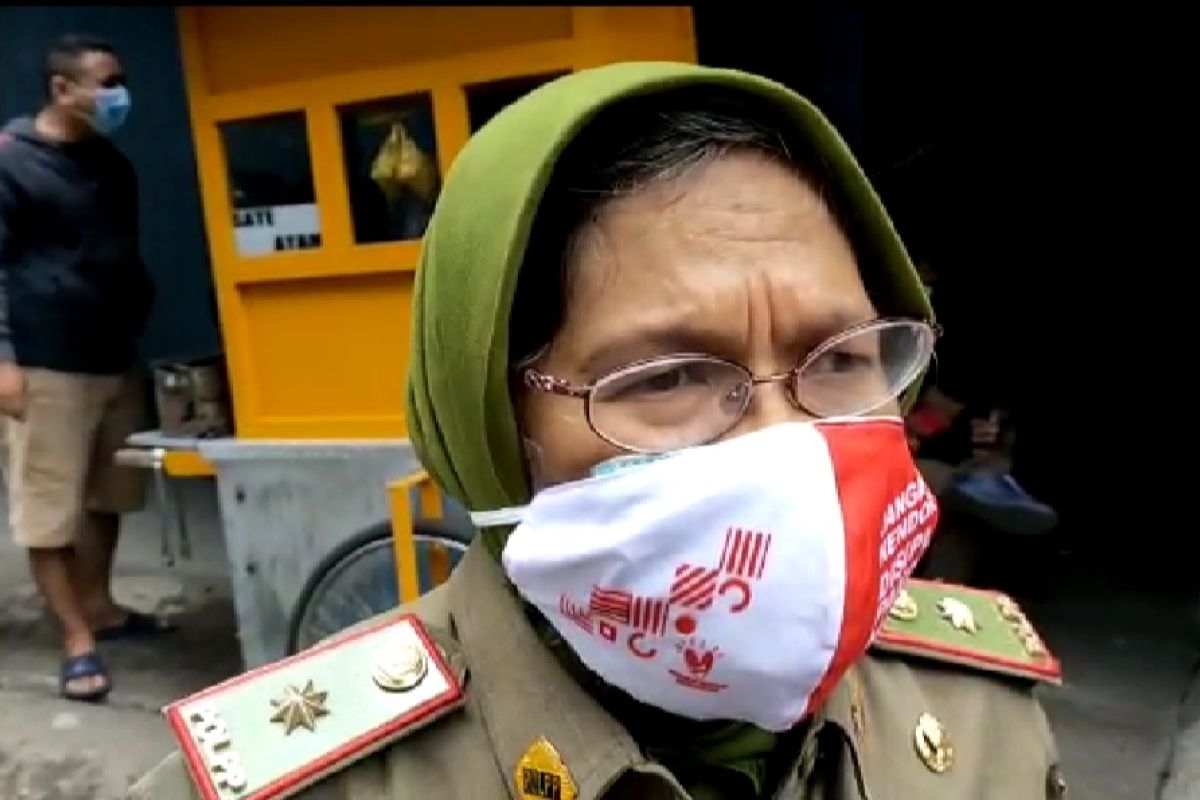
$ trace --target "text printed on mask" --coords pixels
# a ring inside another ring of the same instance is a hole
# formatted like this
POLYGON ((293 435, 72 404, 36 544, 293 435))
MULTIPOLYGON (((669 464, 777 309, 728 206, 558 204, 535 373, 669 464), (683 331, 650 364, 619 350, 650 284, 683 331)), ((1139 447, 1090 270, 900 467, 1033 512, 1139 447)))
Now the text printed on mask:
POLYGON ((880 530, 879 547, 880 581, 875 624, 876 630, 890 610, 903 587, 904 582, 930 544, 938 516, 938 507, 936 499, 921 476, 917 475, 888 504, 880 530))

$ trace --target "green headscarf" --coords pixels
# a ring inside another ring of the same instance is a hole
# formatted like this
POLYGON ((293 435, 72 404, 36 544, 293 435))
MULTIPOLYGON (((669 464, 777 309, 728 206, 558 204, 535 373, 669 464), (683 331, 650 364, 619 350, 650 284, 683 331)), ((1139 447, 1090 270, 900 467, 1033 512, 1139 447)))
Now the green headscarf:
MULTIPOLYGON (((891 312, 931 318, 932 313, 918 277, 882 205, 840 136, 814 106, 780 84, 741 72, 658 62, 618 64, 576 73, 543 86, 506 108, 475 135, 453 163, 427 231, 415 282, 407 423, 417 456, 440 486, 471 510, 488 510, 528 503, 530 499, 517 426, 509 392, 508 318, 534 215, 562 150, 598 112, 622 99, 686 87, 707 85, 743 91, 774 106, 793 129, 784 133, 809 142, 823 164, 825 181, 842 216, 870 293, 891 312)), ((499 554, 505 532, 490 530, 486 534, 491 552, 499 554)), ((716 751, 743 752, 726 737, 716 751)), ((759 733, 741 732, 736 741, 763 741, 759 733)))

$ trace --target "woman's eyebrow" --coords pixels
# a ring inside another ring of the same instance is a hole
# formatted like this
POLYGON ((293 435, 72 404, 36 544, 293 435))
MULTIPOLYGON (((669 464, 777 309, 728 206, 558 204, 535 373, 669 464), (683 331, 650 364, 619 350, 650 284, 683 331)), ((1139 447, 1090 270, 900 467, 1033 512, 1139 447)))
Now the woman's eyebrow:
POLYGON ((677 321, 665 321, 650 323, 632 323, 623 331, 607 338, 589 351, 583 360, 582 368, 585 373, 596 374, 623 366, 638 359, 675 353, 700 353, 717 355, 739 345, 742 336, 731 337, 727 331, 699 330, 677 321))
MULTIPOLYGON (((597 375, 643 358, 676 353, 696 353, 730 357, 745 344, 743 331, 719 330, 711 325, 705 329, 698 328, 695 321, 667 320, 639 322, 635 320, 630 322, 622 331, 606 338, 588 351, 582 362, 582 372, 591 375, 597 375)), ((835 307, 806 317, 791 328, 786 340, 779 343, 800 356, 829 338, 854 326, 877 318, 877 314, 870 308, 835 307)))
POLYGON ((802 323, 792 328, 787 337, 780 344, 799 355, 804 355, 828 339, 856 326, 878 319, 878 314, 870 308, 844 306, 831 308, 805 318, 802 323))

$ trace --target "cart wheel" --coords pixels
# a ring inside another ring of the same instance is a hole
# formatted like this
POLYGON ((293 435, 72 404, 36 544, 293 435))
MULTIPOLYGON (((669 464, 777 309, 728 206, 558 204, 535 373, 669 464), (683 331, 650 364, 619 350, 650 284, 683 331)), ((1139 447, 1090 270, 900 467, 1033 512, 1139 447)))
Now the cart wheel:
MULTIPOLYGON (((295 604, 289 625, 288 654, 294 654, 353 625, 400 605, 396 581, 395 553, 390 522, 381 522, 364 530, 342 543, 321 560, 306 582, 295 604)), ((415 524, 413 536, 417 560, 418 584, 421 593, 425 593, 443 581, 457 564, 470 542, 469 537, 449 528, 425 522, 415 524)))

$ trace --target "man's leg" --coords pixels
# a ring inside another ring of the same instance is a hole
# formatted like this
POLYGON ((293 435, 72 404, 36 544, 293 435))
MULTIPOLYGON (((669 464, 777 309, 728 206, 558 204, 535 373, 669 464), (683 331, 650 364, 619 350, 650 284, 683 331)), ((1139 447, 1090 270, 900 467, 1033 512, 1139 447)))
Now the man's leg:
MULTIPOLYGON (((47 606, 59 624, 62 632, 64 652, 67 658, 81 656, 95 651, 95 643, 90 624, 75 594, 74 581, 74 553, 71 547, 55 548, 30 547, 28 551, 31 570, 35 582, 47 606)), ((66 688, 70 694, 87 694, 107 686, 107 681, 103 676, 95 675, 68 681, 66 688)))
POLYGON ((112 570, 119 538, 120 516, 115 514, 92 512, 88 511, 85 515, 76 547, 77 556, 73 564, 73 579, 92 630, 97 630, 122 624, 129 613, 118 605, 112 595, 112 570))
POLYGON ((96 380, 92 384, 103 410, 93 443, 85 495, 87 512, 84 517, 77 548, 76 585, 94 631, 124 624, 130 612, 117 604, 112 594, 112 570, 119 539, 121 515, 142 508, 145 492, 145 476, 142 470, 115 466, 114 454, 124 446, 128 437, 144 427, 146 416, 141 384, 134 376, 96 380))
MULTIPOLYGON (((90 654, 95 648, 93 636, 74 584, 74 545, 82 517, 83 495, 92 436, 99 414, 88 406, 81 377, 32 369, 24 371, 28 406, 23 421, 5 420, 9 451, 7 476, 10 510, 10 526, 16 543, 28 550, 32 576, 49 609, 60 626, 65 654, 68 658, 90 654)), ((99 674, 67 681, 66 690, 71 695, 86 694, 106 686, 108 680, 99 674)))

